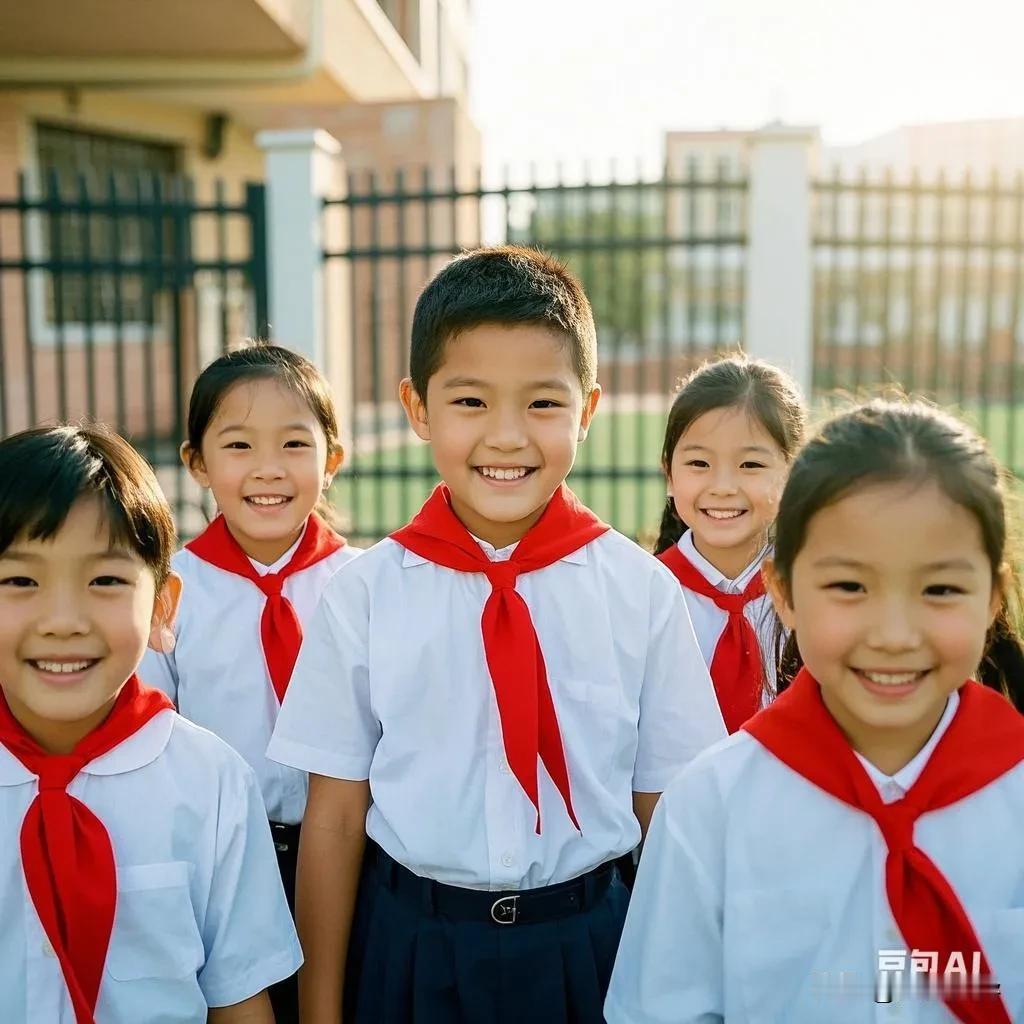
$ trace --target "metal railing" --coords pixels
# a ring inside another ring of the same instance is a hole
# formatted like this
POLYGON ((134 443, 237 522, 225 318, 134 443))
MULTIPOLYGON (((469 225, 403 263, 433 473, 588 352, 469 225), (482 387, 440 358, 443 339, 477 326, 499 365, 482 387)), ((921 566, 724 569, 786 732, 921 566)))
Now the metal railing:
POLYGON ((815 307, 814 381, 817 391, 838 389, 856 392, 891 383, 960 411, 976 423, 1005 463, 1017 474, 1024 468, 1024 417, 1018 411, 1022 395, 1021 284, 1024 255, 1024 177, 1008 181, 994 174, 984 182, 974 179, 894 180, 893 176, 844 178, 838 174, 815 185, 816 221, 814 240, 815 307))
POLYGON ((0 198, 0 436, 40 423, 91 418, 104 420, 131 440, 157 469, 185 537, 201 526, 202 499, 180 465, 176 451, 184 435, 184 418, 191 383, 201 366, 244 336, 265 330, 267 311, 264 187, 250 184, 241 199, 231 200, 219 183, 208 200, 198 199, 191 180, 152 175, 96 181, 81 175, 71 182, 50 175, 40 186, 21 178, 16 196, 0 198))

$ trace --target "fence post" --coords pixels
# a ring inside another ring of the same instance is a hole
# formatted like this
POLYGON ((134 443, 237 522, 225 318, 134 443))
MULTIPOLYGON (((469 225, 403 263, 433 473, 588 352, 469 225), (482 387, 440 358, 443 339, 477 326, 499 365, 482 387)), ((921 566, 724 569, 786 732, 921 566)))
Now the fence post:
POLYGON ((326 351, 323 276, 323 197, 333 186, 336 171, 334 165, 341 152, 340 143, 325 131, 313 129, 263 131, 256 134, 256 143, 266 153, 269 318, 271 335, 286 346, 300 352, 322 369, 326 369, 326 351))
POLYGON ((812 193, 811 158, 819 136, 815 128, 772 125, 750 135, 745 302, 745 347, 749 354, 776 364, 791 373, 809 398, 811 394, 813 366, 813 317, 811 211, 812 193))

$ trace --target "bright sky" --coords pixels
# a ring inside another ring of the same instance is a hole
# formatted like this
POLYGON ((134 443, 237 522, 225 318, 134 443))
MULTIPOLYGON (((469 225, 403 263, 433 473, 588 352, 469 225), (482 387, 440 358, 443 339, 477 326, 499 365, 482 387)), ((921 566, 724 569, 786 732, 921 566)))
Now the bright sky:
POLYGON ((774 119, 821 126, 826 144, 853 143, 903 124, 1024 115, 1024 5, 1017 0, 554 0, 472 0, 474 27, 471 57, 471 110, 484 135, 485 164, 490 168, 538 161, 543 168, 559 160, 578 167, 585 158, 606 169, 612 156, 631 169, 639 156, 655 166, 662 158, 662 133, 671 128, 755 127, 774 119))

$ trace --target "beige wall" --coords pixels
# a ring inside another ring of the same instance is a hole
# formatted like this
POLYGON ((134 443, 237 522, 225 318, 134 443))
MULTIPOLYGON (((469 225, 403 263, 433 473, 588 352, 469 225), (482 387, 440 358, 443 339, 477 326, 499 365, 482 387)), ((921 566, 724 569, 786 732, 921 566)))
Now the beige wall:
MULTIPOLYGON (((157 323, 149 328, 126 328, 115 342, 113 330, 100 327, 92 336, 93 396, 88 389, 89 342, 83 330, 69 326, 64 333, 63 372, 56 332, 47 328, 40 305, 26 294, 26 276, 19 270, 0 271, 0 310, 3 350, 0 371, 7 431, 58 417, 74 418, 89 414, 116 421, 128 432, 172 434, 175 427, 169 297, 159 300, 157 323), (116 367, 119 351, 124 383, 119 389, 116 367), (65 401, 61 403, 58 379, 66 381, 65 401), (30 399, 30 376, 34 376, 35 408, 30 399), (26 321, 35 344, 26 345, 26 321)), ((197 196, 212 200, 215 180, 223 179, 229 200, 240 200, 246 181, 263 179, 263 159, 248 130, 230 125, 221 157, 210 161, 201 152, 204 124, 202 112, 136 100, 120 95, 85 94, 74 106, 61 94, 0 94, 0 196, 11 199, 16 193, 19 168, 33 178, 37 170, 34 125, 40 121, 94 131, 130 135, 181 146, 182 170, 195 180, 197 196)), ((197 319, 197 305, 219 299, 221 282, 215 274, 207 282, 198 275, 195 288, 181 293, 179 310, 185 341, 183 354, 186 374, 220 342, 220 314, 197 319), (198 323, 205 327, 204 337, 198 337, 198 323)), ((0 213, 0 256, 8 260, 22 257, 20 218, 13 212, 0 213)), ((214 258, 219 248, 215 217, 198 215, 193 222, 194 247, 201 258, 214 258)), ((243 331, 244 291, 240 281, 231 281, 226 310, 229 332, 243 331)), ((233 218, 226 233, 226 257, 235 258, 248 253, 248 230, 241 218, 233 218)))

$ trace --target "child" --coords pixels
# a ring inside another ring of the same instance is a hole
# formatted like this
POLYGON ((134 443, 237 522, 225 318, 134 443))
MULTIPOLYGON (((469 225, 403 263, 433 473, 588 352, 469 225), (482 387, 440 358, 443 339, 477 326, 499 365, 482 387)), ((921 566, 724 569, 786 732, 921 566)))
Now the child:
POLYGON ((923 404, 874 403, 833 419, 797 458, 780 502, 774 558, 764 569, 777 611, 795 635, 805 667, 786 691, 734 735, 688 767, 664 795, 648 836, 606 1006, 609 1024, 782 1021, 792 1024, 886 1021, 896 1012, 905 1024, 950 1020, 987 1024, 1024 1020, 1024 719, 1002 695, 971 681, 1012 586, 1003 493, 997 467, 980 439, 956 420, 923 404))
POLYGON ((5 832, 0 849, 0 986, 6 1024, 138 1024, 143 1021, 271 1024, 273 1016, 265 988, 295 972, 302 959, 278 876, 254 774, 226 744, 177 716, 165 695, 141 685, 134 674, 147 641, 167 648, 181 583, 169 570, 174 533, 169 509, 150 468, 126 442, 99 425, 34 429, 0 441, 0 819, 5 832))
POLYGON ((339 1021, 347 947, 353 949, 344 991, 346 1024, 489 1021, 598 1022, 627 899, 612 862, 637 844, 659 791, 697 752, 725 734, 720 715, 677 585, 665 569, 583 507, 563 484, 598 403, 592 311, 578 281, 553 259, 529 249, 505 247, 471 252, 453 260, 430 282, 417 303, 412 330, 411 373, 400 392, 412 429, 430 443, 442 483, 407 527, 374 547, 329 583, 312 622, 268 754, 312 774, 308 817, 300 852, 297 919, 310 967, 299 976, 305 1022, 323 1024, 339 1021), (372 840, 350 944, 364 834, 372 840))
POLYGON ((762 698, 774 688, 777 624, 762 582, 761 566, 769 552, 768 535, 790 463, 803 440, 806 414, 796 385, 786 374, 769 364, 736 356, 703 365, 684 381, 669 413, 661 464, 668 480, 668 497, 655 552, 679 579, 702 654, 709 667, 726 727, 731 734, 762 706, 762 698))
MULTIPOLYGON (((190 398, 187 441, 182 444, 181 459, 199 484, 212 490, 220 515, 171 562, 185 585, 173 652, 147 654, 140 671, 143 680, 169 694, 183 716, 219 735, 238 751, 256 771, 274 838, 286 893, 292 906, 299 827, 306 802, 306 773, 271 762, 264 756, 300 645, 303 623, 309 618, 329 577, 357 554, 314 510, 342 461, 335 413, 325 379, 309 361, 281 347, 257 344, 215 359, 197 378, 190 398)), ((279 1024, 297 1021, 295 979, 271 992, 279 1024)))

